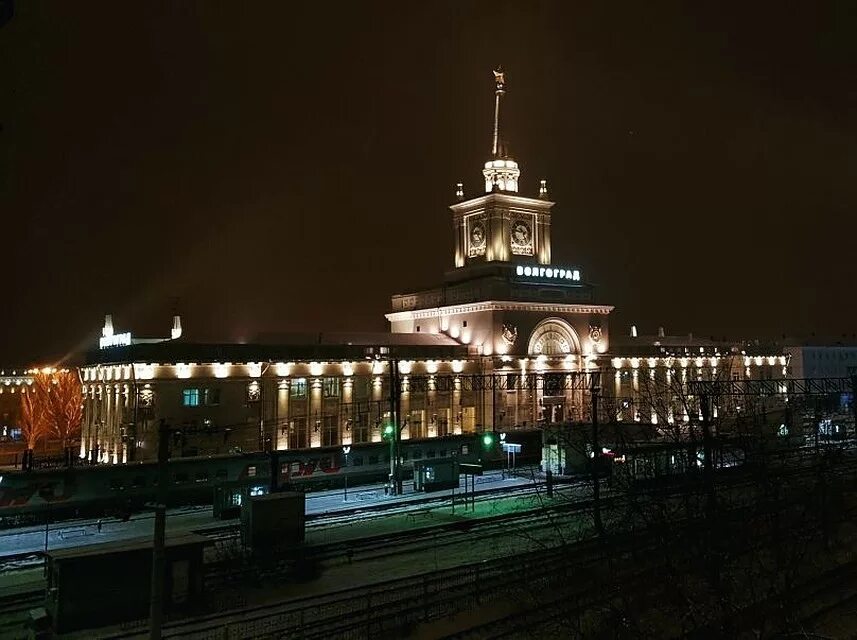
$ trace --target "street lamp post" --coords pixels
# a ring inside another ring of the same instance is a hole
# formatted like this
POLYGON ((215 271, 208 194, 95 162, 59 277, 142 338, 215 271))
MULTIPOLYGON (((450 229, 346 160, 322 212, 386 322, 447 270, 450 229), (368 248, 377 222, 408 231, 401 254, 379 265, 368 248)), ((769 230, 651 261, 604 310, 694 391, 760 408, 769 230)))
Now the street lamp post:
POLYGON ((348 455, 351 449, 351 446, 343 446, 342 448, 345 459, 344 482, 344 501, 348 502, 347 501, 347 493, 348 471, 348 455))

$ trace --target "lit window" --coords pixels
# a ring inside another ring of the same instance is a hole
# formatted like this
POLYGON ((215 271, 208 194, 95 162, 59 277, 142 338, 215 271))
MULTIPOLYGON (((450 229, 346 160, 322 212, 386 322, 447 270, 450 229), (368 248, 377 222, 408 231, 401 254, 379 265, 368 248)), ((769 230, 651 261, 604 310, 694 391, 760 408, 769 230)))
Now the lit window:
POLYGON ((184 389, 182 397, 182 405, 189 407, 195 407, 200 405, 200 390, 196 388, 192 388, 190 389, 184 389))
POLYGON ((328 398, 333 397, 339 397, 339 378, 324 378, 323 385, 324 397, 328 398))
POLYGON ((306 379, 300 378, 292 381, 291 386, 291 397, 306 397, 307 386, 306 379))
POLYGON ((248 466, 247 471, 248 478, 249 477, 255 477, 256 475, 256 466, 248 466))
POLYGON ((204 390, 205 405, 210 406, 216 406, 220 404, 220 388, 208 388, 204 390))

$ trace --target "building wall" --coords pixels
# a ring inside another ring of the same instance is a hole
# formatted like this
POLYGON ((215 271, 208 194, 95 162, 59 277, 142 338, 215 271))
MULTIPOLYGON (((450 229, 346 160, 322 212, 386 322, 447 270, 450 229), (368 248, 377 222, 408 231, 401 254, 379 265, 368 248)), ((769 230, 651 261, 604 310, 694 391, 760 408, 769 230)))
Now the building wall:
POLYGON ((791 376, 795 378, 848 377, 851 370, 857 370, 857 346, 835 345, 831 346, 791 346, 784 349, 790 356, 791 376))
MULTIPOLYGON (((559 305, 555 309, 548 305, 538 310, 528 310, 525 302, 520 309, 493 309, 479 310, 481 305, 472 305, 473 311, 466 310, 470 305, 462 306, 465 310, 458 312, 450 312, 450 307, 417 312, 417 318, 401 318, 395 316, 391 323, 391 332, 396 333, 443 333, 464 344, 473 346, 480 355, 533 355, 529 352, 530 340, 539 324, 552 318, 558 318, 572 328, 575 343, 570 354, 582 356, 603 354, 609 350, 609 329, 607 313, 567 313, 559 305), (515 338, 511 344, 504 336, 504 328, 514 332, 515 338)), ((578 360, 578 366, 582 366, 583 360, 578 360)))
MULTIPOLYGON (((161 418, 177 431, 171 444, 173 455, 206 455, 258 450, 307 448, 380 441, 390 410, 389 363, 382 360, 351 362, 161 364, 129 363, 84 367, 85 404, 81 456, 92 459, 97 446, 102 463, 156 459, 158 428, 161 418)), ((403 438, 426 438, 488 430, 530 429, 543 424, 589 421, 591 404, 588 381, 580 374, 600 370, 603 405, 615 413, 610 418, 623 422, 665 423, 691 420, 681 385, 690 380, 780 379, 787 376, 787 357, 734 354, 721 356, 593 357, 550 355, 494 355, 455 360, 403 360, 398 362, 402 383, 400 405, 403 438), (651 401, 654 388, 674 393, 673 400, 655 408, 651 401)), ((495 325, 508 316, 490 316, 495 325)))

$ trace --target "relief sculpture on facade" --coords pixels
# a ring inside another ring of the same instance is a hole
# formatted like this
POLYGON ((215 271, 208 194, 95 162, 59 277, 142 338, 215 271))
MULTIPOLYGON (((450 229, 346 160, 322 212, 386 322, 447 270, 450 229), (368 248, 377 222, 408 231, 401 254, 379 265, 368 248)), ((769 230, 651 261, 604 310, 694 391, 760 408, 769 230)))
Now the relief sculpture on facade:
POLYGON ((515 343, 517 339, 518 333, 517 327, 511 325, 503 324, 501 336, 506 345, 511 348, 515 343))

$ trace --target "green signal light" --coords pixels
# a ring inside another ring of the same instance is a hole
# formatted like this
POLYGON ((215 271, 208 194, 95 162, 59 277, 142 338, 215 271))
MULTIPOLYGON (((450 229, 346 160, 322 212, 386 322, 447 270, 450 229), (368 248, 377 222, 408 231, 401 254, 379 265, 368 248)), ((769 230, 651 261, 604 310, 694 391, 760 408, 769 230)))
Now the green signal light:
POLYGON ((494 442, 494 437, 493 433, 485 433, 482 438, 483 445, 486 447, 490 447, 494 442))
POLYGON ((384 429, 383 434, 384 437, 392 437, 394 433, 394 426, 391 424, 387 424, 384 429))

